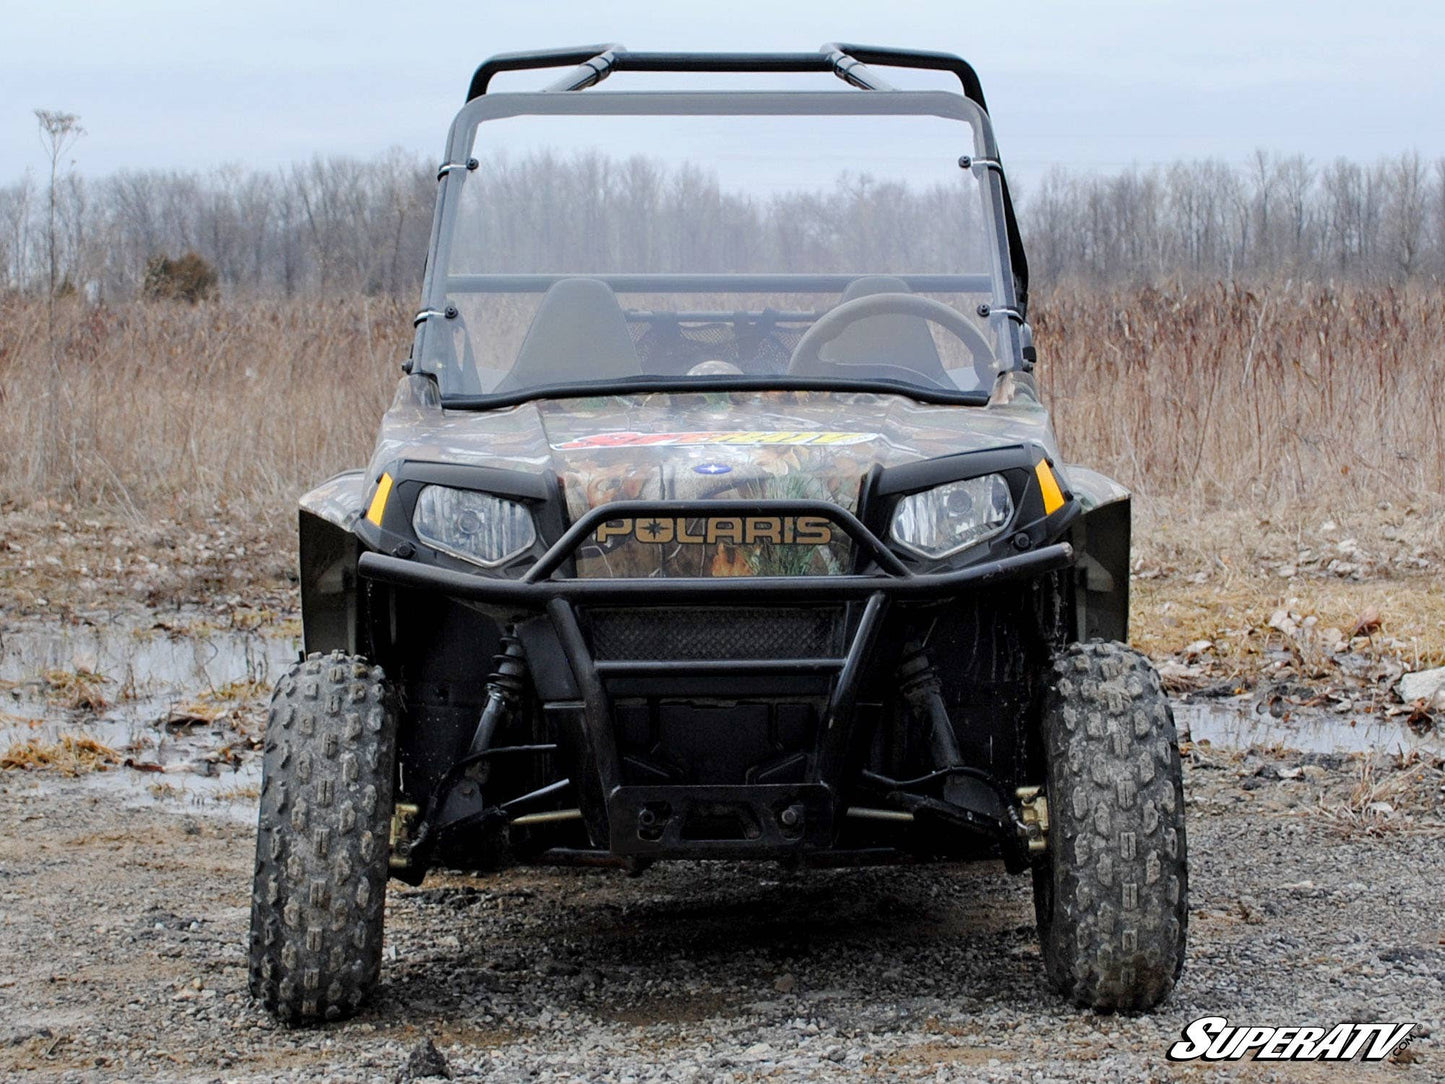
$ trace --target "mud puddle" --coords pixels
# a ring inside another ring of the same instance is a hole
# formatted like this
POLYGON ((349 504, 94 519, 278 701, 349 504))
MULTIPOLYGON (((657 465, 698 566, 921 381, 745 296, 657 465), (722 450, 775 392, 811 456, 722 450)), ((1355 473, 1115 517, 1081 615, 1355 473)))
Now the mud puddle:
MULTIPOLYGON (((26 782, 42 790, 78 786, 106 792, 124 807, 146 807, 252 820, 260 781, 259 745, 270 688, 296 657, 300 639, 295 625, 277 621, 251 630, 215 626, 197 614, 174 616, 163 623, 23 624, 0 633, 0 756, 67 754, 67 743, 95 742, 99 764, 81 765, 74 779, 63 761, 57 771, 4 773, 7 784, 26 782)), ((1445 757, 1445 741, 1439 733, 1416 734, 1399 720, 1299 706, 1279 717, 1250 697, 1174 701, 1181 738, 1224 748, 1274 747, 1310 753, 1420 753, 1445 757)))
MULTIPOLYGON (((155 624, 113 622, 93 625, 23 625, 0 633, 0 755, 21 759, 54 756, 60 772, 35 773, 29 778, 43 789, 76 784, 114 794, 120 803, 251 818, 259 785, 258 746, 271 685, 297 656, 298 637, 282 624, 246 630, 214 627, 200 617, 155 624), (77 756, 93 760, 76 780, 64 777, 77 756)), ((16 783, 23 772, 9 772, 7 782, 16 783)))
POLYGON ((1445 756, 1445 741, 1438 732, 1416 733, 1399 720, 1358 713, 1339 714, 1322 708, 1298 707, 1277 718, 1264 703, 1249 697, 1235 697, 1218 700, 1174 701, 1173 708, 1181 740, 1208 741, 1212 746, 1229 748, 1274 747, 1310 753, 1368 754, 1372 753, 1401 754, 1417 752, 1438 757, 1445 756))

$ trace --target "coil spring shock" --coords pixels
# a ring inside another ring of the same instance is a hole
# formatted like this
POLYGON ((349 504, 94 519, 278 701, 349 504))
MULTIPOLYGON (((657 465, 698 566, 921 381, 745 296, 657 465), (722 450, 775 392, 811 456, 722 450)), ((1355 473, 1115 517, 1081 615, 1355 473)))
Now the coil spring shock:
POLYGON ((510 625, 501 637, 500 651, 492 657, 492 670, 487 683, 487 699, 467 754, 467 760, 476 759, 486 752, 497 730, 515 711, 525 688, 527 671, 523 647, 510 625))
POLYGON ((935 766, 940 769, 954 767, 961 763, 961 753, 941 695, 941 682, 936 669, 922 642, 915 640, 905 645, 903 656, 896 670, 900 688, 915 718, 929 727, 930 748, 935 766))
POLYGON ((923 644, 913 639, 905 645, 903 655, 897 667, 897 676, 902 694, 912 705, 917 706, 921 700, 930 694, 938 693, 941 688, 938 674, 923 644))

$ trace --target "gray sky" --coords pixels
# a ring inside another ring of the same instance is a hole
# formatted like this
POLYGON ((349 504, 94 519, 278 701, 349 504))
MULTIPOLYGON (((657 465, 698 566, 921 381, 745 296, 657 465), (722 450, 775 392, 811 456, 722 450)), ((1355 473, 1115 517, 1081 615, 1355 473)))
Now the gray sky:
MULTIPOLYGON (((1241 162, 1258 147, 1325 160, 1341 155, 1365 160, 1414 148, 1428 159, 1445 157, 1445 4, 1426 2, 1343 3, 1336 0, 1186 0, 998 3, 734 0, 706 5, 602 0, 522 3, 232 0, 0 0, 0 184, 43 164, 32 108, 78 112, 88 133, 73 153, 78 169, 92 176, 133 167, 211 167, 233 161, 273 167, 321 153, 373 154, 395 146, 436 157, 475 63, 494 52, 612 40, 637 49, 812 49, 827 39, 956 51, 970 59, 981 73, 1006 161, 1024 189, 1053 163, 1100 171, 1185 157, 1216 156, 1241 162)), ((538 85, 534 75, 497 83, 497 89, 538 85)))

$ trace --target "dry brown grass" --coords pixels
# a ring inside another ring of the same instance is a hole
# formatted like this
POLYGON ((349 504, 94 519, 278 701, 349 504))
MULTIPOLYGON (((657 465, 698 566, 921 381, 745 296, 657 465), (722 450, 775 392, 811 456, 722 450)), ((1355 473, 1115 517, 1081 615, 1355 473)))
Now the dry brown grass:
MULTIPOLYGON (((1070 459, 1095 465, 1148 496, 1258 508, 1331 498, 1408 501, 1445 491, 1445 294, 1439 288, 1365 289, 1300 285, 1251 289, 1217 284, 1185 289, 1057 290, 1035 301, 1042 383, 1070 459)), ((0 302, 0 376, 9 448, 0 475, 11 497, 47 497, 152 515, 157 507, 209 514, 216 506, 265 515, 332 470, 355 465, 365 456, 410 340, 409 311, 396 302, 363 297, 327 300, 143 303, 97 308, 69 299, 58 308, 53 357, 43 303, 12 298, 0 302)))
POLYGON ((379 414, 388 402, 410 339, 410 321, 400 305, 372 298, 208 303, 192 306, 158 302, 96 308, 72 299, 58 305, 53 353, 42 302, 0 300, 0 387, 3 391, 7 453, 0 470, 5 493, 26 502, 41 498, 106 509, 143 521, 164 515, 212 517, 218 509, 227 515, 290 522, 297 495, 323 477, 365 459, 379 414))
POLYGON ((1407 502, 1445 491, 1445 294, 1439 287, 1335 288, 1305 284, 1254 288, 1216 285, 1123 291, 1061 290, 1040 298, 1034 307, 1044 388, 1070 458, 1095 465, 1147 495, 1262 509, 1287 501, 1356 500, 1407 502))
POLYGON ((1384 766, 1371 757, 1360 758, 1354 780, 1347 793, 1321 797, 1318 812, 1346 836, 1376 836, 1405 831, 1440 833, 1443 827, 1439 815, 1440 794, 1445 774, 1442 762, 1412 754, 1384 766))
POLYGON ((121 756, 117 751, 90 738, 63 735, 57 743, 49 743, 34 739, 13 743, 0 758, 0 770, 53 770, 72 777, 95 771, 105 771, 110 766, 121 763, 121 756))
MULTIPOLYGON (((1380 608, 1387 633, 1409 646, 1422 665, 1445 661, 1445 627, 1439 571, 1445 540, 1445 289, 1212 285, 1163 289, 1059 289, 1035 299, 1041 378, 1067 457, 1117 477, 1136 491, 1136 639, 1156 655, 1264 625, 1281 606, 1341 627, 1367 606, 1380 608), (1320 557, 1351 540, 1375 562, 1342 572, 1320 557)), ((410 338, 409 308, 383 299, 352 297, 327 301, 222 301, 190 306, 151 302, 96 309, 71 298, 59 305, 53 353, 41 302, 0 299, 0 398, 9 453, 0 465, 9 514, 0 525, 0 543, 34 567, 0 568, 0 585, 20 599, 65 598, 70 578, 90 591, 110 579, 168 598, 175 578, 208 593, 252 599, 290 565, 296 497, 327 474, 364 462, 410 338), (35 543, 52 522, 57 538, 35 543)), ((1254 655, 1264 636, 1239 638, 1244 656, 1254 655)))
POLYGON ((103 711, 109 704, 102 690, 111 680, 100 674, 82 667, 72 671, 59 669, 46 671, 44 675, 46 698, 51 702, 70 709, 97 712, 103 711))
POLYGON ((1364 654, 1386 653, 1410 670, 1445 665, 1445 537, 1442 499, 1385 508, 1361 501, 1352 510, 1338 494, 1336 501, 1297 502, 1265 513, 1247 508, 1208 508, 1182 498, 1142 502, 1135 519, 1132 639, 1156 658, 1208 640, 1207 654, 1221 675, 1254 673, 1271 648, 1297 653, 1303 673, 1326 667, 1331 641, 1350 641, 1357 627, 1368 625, 1364 654), (1272 615, 1282 610, 1313 626, 1315 635, 1289 636, 1269 625, 1272 615), (1341 544, 1350 549, 1353 561, 1338 560, 1341 544))

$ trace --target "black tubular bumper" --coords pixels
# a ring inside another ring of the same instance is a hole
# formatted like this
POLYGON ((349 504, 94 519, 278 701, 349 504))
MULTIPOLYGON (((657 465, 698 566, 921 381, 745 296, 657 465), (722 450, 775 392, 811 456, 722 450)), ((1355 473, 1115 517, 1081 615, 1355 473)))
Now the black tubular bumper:
POLYGON ((1067 543, 1059 543, 1015 556, 985 562, 954 571, 922 574, 756 577, 510 580, 473 575, 375 553, 362 554, 358 567, 363 577, 396 586, 435 591, 460 600, 528 610, 544 610, 551 599, 561 599, 576 603, 622 603, 683 604, 722 601, 828 601, 861 600, 879 592, 891 598, 920 600, 941 599, 1015 579, 1034 577, 1066 567, 1073 562, 1073 548, 1067 543))
POLYGON ((1060 542, 946 571, 914 573, 850 511, 828 502, 804 500, 717 500, 709 501, 622 501, 591 509, 562 534, 520 579, 463 572, 372 552, 361 554, 358 567, 361 576, 396 586, 435 591, 462 601, 524 611, 545 609, 553 598, 575 603, 681 604, 748 600, 762 602, 863 600, 879 592, 891 600, 938 600, 1015 579, 1035 577, 1069 566, 1074 559, 1071 545, 1060 542), (602 524, 627 517, 652 516, 723 517, 755 515, 815 515, 829 519, 851 537, 859 557, 859 567, 872 570, 843 575, 710 577, 582 578, 556 575, 602 524))

